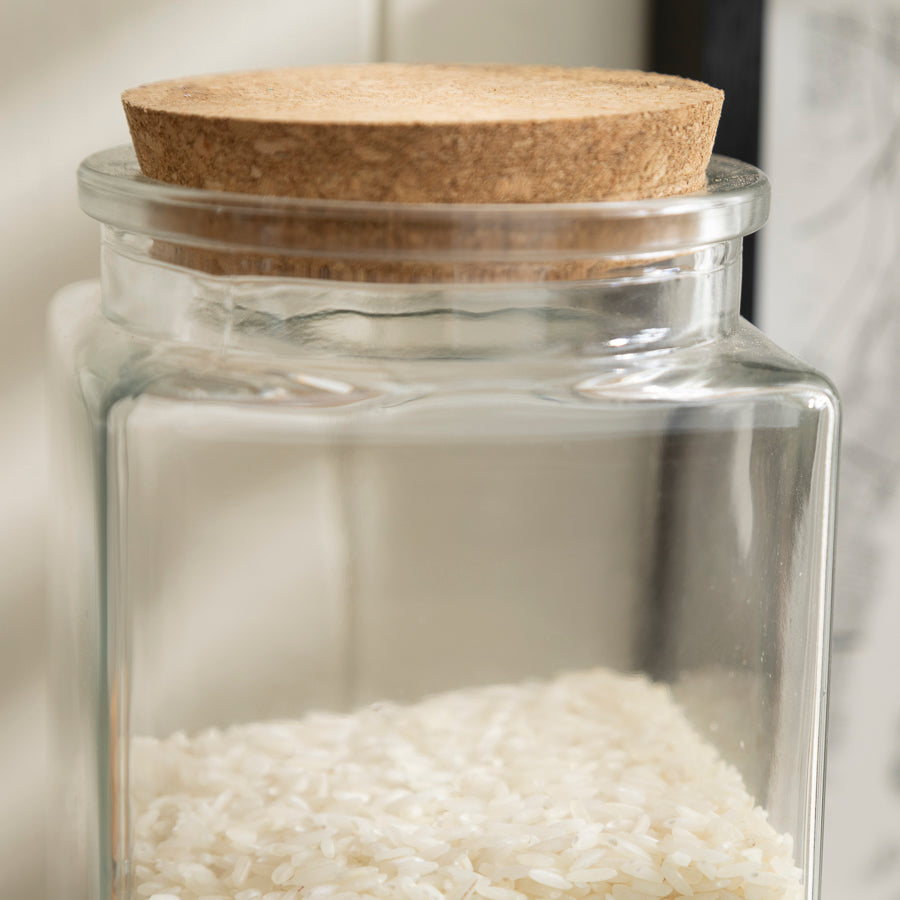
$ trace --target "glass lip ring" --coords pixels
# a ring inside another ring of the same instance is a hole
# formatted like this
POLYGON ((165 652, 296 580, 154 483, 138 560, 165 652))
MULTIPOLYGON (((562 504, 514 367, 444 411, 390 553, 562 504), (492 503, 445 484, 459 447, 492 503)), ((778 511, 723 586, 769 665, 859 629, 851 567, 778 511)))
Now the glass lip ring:
POLYGON ((98 152, 84 159, 78 170, 79 200, 85 213, 111 228, 177 244, 239 252, 291 255, 422 260, 511 262, 637 256, 681 250, 737 239, 760 229, 768 217, 770 198, 770 183, 762 171, 746 163, 714 154, 707 169, 707 188, 695 193, 643 200, 548 204, 482 204, 387 203, 260 196, 171 185, 142 176, 132 148, 125 145, 98 152))

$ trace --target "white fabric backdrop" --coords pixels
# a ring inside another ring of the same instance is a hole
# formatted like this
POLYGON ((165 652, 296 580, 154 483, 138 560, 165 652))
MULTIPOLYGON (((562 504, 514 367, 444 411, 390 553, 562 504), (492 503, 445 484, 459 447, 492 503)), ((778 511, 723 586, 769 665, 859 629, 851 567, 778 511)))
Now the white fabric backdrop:
POLYGON ((98 228, 78 210, 74 175, 78 162, 93 150, 128 141, 117 95, 124 88, 155 79, 200 72, 280 65, 385 60, 511 61, 631 67, 644 65, 645 0, 268 0, 147 0, 140 4, 111 0, 6 0, 0 6, 0 423, 0 813, 0 896, 28 900, 44 897, 43 786, 46 780, 44 695, 47 670, 43 520, 54 499, 46 484, 46 436, 43 395, 43 324, 46 305, 54 291, 68 282, 97 274, 98 228))

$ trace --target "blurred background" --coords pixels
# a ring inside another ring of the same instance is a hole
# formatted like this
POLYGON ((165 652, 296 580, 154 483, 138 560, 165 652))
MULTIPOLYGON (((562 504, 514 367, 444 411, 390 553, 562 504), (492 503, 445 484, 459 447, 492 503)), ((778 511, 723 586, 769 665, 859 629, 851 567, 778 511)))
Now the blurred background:
POLYGON ((122 89, 147 81, 200 72, 280 65, 373 61, 506 61, 653 69, 701 78, 727 90, 718 150, 763 165, 774 182, 773 219, 748 257, 742 309, 780 343, 833 377, 845 402, 824 876, 824 900, 896 900, 900 893, 900 656, 894 646, 900 630, 900 552, 900 339, 900 0, 472 0, 146 0, 140 5, 114 0, 5 0, 0 11, 0 322, 0 896, 18 899, 43 897, 47 640, 44 528, 54 495, 47 483, 43 332, 46 303, 60 286, 98 273, 98 227, 78 210, 74 173, 80 158, 97 149, 129 140, 117 97, 122 89))

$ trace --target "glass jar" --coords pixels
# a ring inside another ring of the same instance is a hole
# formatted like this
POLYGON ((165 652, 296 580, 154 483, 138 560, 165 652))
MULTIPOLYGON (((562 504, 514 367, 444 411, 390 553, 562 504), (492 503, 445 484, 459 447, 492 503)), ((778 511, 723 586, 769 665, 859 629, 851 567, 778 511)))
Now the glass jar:
POLYGON ((129 148, 92 155, 79 169, 82 208, 103 224, 100 282, 69 286, 54 301, 51 329, 59 498, 54 561, 58 748, 56 898, 161 898, 540 897, 817 896, 838 405, 830 383, 779 349, 738 315, 742 237, 763 225, 769 204, 767 179, 753 167, 714 156, 705 191, 669 199, 557 205, 438 206, 273 199, 168 186, 141 178, 129 148))

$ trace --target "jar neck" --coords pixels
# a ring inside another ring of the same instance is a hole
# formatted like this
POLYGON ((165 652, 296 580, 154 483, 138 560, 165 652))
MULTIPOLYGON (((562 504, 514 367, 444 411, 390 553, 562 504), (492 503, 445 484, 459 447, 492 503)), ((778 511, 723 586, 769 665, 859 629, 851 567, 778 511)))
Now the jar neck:
POLYGON ((217 276, 167 263, 155 258, 153 240, 105 226, 100 261, 104 315, 131 332, 162 340, 215 349, 280 356, 305 355, 387 358, 487 358, 562 354, 599 357, 664 350, 717 339, 733 331, 739 316, 741 241, 740 237, 664 255, 611 259, 602 276, 588 281, 376 283, 284 277, 217 276))

